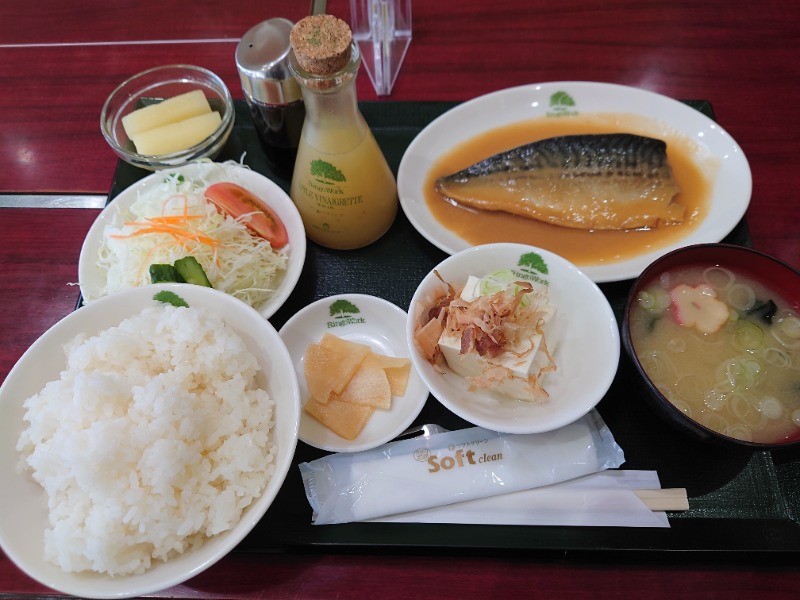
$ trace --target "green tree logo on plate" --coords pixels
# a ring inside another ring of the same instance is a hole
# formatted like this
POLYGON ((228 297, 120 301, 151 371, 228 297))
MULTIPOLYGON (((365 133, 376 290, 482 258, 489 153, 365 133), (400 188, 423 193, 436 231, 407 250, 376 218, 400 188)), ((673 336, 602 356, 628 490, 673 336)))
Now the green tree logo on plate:
POLYGON ((363 317, 357 316, 361 310, 353 303, 345 299, 340 298, 331 303, 329 307, 330 316, 333 320, 327 322, 327 327, 330 328, 342 327, 350 325, 356 325, 365 323, 366 321, 363 317))
POLYGON ((336 318, 341 318, 360 313, 360 311, 357 306, 345 299, 340 299, 333 302, 330 306, 330 316, 336 318))
POLYGON ((578 111, 574 108, 576 105, 575 100, 566 91, 557 91, 550 96, 550 109, 547 114, 547 116, 564 116, 577 115, 578 111))
POLYGON ((555 107, 560 106, 571 107, 575 106, 575 102, 573 98, 567 93, 563 91, 558 91, 551 95, 550 100, 550 106, 555 107))
POLYGON ((316 159, 311 161, 310 168, 310 174, 314 177, 328 181, 341 182, 345 182, 346 178, 342 172, 333 165, 323 160, 316 159))

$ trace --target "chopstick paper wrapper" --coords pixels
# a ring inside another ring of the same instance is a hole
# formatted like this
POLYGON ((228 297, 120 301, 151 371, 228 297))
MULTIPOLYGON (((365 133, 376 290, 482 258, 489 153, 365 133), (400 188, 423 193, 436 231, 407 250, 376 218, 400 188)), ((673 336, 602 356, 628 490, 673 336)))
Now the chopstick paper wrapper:
POLYGON ((657 473, 653 471, 607 470, 564 482, 543 487, 374 519, 383 522, 551 526, 592 526, 665 528, 670 526, 665 510, 687 510, 688 506, 685 489, 661 489, 657 473))
POLYGON ((624 462, 624 454, 598 413, 594 410, 581 419, 556 431, 537 434, 503 434, 476 427, 390 443, 370 451, 348 454, 335 454, 299 465, 307 497, 313 510, 313 522, 318 525, 367 520, 550 485, 619 466, 624 462))

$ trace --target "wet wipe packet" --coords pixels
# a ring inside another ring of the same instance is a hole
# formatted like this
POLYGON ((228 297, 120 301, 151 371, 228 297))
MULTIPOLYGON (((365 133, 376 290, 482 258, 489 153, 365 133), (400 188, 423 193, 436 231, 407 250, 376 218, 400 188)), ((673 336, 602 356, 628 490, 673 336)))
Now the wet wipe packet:
POLYGON ((360 521, 544 486, 621 466, 625 455, 597 411, 593 410, 578 421, 552 432, 532 434, 503 434, 476 427, 392 442, 366 452, 334 454, 299 465, 307 497, 313 510, 312 522, 318 525, 360 521))

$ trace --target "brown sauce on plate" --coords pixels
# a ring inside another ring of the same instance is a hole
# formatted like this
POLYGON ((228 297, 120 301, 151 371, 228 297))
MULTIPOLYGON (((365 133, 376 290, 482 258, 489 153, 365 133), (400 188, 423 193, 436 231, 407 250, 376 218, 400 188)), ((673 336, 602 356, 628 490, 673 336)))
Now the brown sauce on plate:
POLYGON ((552 251, 578 265, 602 265, 630 259, 680 240, 696 228, 708 213, 715 167, 708 158, 701 165, 696 157, 699 151, 696 143, 684 134, 669 129, 663 124, 636 114, 599 114, 540 118, 494 129, 479 135, 456 147, 437 161, 426 176, 425 187, 426 203, 434 218, 444 227, 473 245, 497 242, 525 243, 552 251), (675 178, 681 190, 676 200, 686 207, 686 218, 682 223, 661 226, 656 228, 618 231, 581 230, 558 226, 502 212, 480 211, 453 205, 434 190, 437 177, 451 174, 492 155, 530 142, 555 136, 625 132, 662 139, 667 143, 667 155, 675 178))

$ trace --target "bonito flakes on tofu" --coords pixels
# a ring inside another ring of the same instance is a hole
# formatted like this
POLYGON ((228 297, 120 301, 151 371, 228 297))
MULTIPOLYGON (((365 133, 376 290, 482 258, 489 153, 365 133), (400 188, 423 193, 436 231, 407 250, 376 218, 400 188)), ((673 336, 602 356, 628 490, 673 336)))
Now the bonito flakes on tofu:
POLYGON ((497 272, 482 278, 471 276, 459 291, 447 282, 441 295, 432 301, 429 307, 423 309, 415 334, 415 341, 420 352, 431 364, 442 366, 445 362, 449 368, 469 382, 470 390, 485 389, 511 398, 540 403, 546 402, 549 396, 542 383, 545 376, 557 369, 548 338, 557 309, 548 300, 548 287, 528 281, 512 280, 505 281, 497 272))

